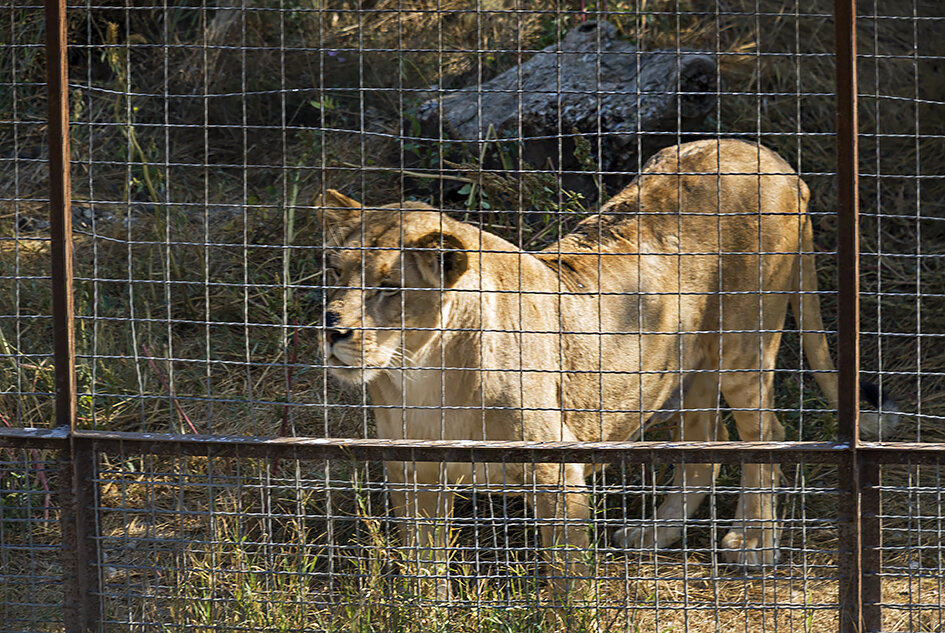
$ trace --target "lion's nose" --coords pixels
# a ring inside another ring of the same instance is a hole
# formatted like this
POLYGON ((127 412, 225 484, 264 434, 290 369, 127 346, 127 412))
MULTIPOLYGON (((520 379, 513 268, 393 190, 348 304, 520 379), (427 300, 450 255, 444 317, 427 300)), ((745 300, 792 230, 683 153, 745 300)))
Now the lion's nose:
POLYGON ((333 345, 339 342, 347 339, 352 336, 353 330, 349 329, 344 330, 336 329, 327 329, 325 333, 326 339, 329 345, 333 345))

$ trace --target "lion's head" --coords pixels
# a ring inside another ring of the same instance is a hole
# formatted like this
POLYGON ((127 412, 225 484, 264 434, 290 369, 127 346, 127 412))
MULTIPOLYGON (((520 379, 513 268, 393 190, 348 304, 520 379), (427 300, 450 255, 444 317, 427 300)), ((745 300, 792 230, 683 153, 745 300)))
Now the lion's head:
POLYGON ((320 214, 326 233, 326 306, 322 341, 325 362, 334 376, 346 383, 368 383, 388 369, 413 365, 427 348, 440 337, 455 294, 447 291, 458 286, 469 268, 469 256, 463 233, 469 228, 417 202, 408 202, 367 209, 356 201, 334 190, 327 190, 321 199, 320 214))

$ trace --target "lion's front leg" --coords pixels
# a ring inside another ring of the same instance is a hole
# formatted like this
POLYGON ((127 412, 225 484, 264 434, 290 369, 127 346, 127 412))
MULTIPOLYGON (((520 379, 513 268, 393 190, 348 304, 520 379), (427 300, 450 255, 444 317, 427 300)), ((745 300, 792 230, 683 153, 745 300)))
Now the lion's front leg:
POLYGON ((387 468, 391 499, 394 512, 400 525, 401 539, 405 548, 403 560, 408 576, 416 578, 416 586, 411 589, 421 597, 447 603, 451 596, 449 580, 449 525, 453 510, 455 493, 446 486, 445 464, 407 464, 400 462, 387 462, 387 468))
POLYGON ((677 490, 666 495, 650 525, 633 528, 623 528, 614 532, 614 540, 618 547, 626 549, 658 550, 671 546, 681 539, 686 520, 693 516, 705 497, 719 471, 719 464, 687 464, 677 465, 671 488, 677 490), (697 492, 686 492, 694 488, 697 492))
POLYGON ((529 501, 533 505, 540 524, 541 546, 545 553, 552 601, 557 613, 571 615, 571 608, 579 606, 591 597, 587 561, 591 555, 588 536, 589 520, 588 499, 584 487, 584 466, 580 464, 536 464, 534 468, 534 490, 526 493, 529 501))

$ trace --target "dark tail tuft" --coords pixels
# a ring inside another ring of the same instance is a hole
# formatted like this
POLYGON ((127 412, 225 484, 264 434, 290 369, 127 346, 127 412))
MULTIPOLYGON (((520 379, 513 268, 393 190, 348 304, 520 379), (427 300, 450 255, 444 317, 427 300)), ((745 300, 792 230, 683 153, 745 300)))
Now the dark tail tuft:
POLYGON ((864 381, 860 381, 860 396, 862 400, 868 403, 879 411, 863 411, 860 415, 860 437, 865 440, 888 440, 893 435, 899 422, 900 410, 894 399, 889 394, 884 394, 877 384, 864 381))

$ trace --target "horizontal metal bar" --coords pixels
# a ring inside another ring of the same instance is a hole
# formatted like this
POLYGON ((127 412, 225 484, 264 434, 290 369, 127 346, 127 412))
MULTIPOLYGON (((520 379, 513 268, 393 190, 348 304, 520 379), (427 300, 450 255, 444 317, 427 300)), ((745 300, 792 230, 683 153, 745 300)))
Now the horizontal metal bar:
POLYGON ((333 438, 265 438, 234 436, 211 436, 94 431, 76 431, 75 439, 92 441, 97 450, 109 452, 181 454, 208 456, 275 457, 306 459, 341 459, 444 462, 501 462, 518 463, 559 462, 582 463, 719 462, 732 463, 808 462, 835 463, 851 448, 843 444, 815 442, 546 442, 520 441, 408 440, 333 438))
MULTIPOLYGON (((78 430, 70 437, 79 442, 91 442, 97 451, 139 454, 179 454, 220 457, 276 457, 306 459, 331 459, 480 462, 574 462, 598 463, 687 462, 760 463, 787 462, 836 463, 853 450, 849 445, 835 442, 554 442, 458 440, 394 440, 341 438, 232 436, 78 430)), ((867 461, 880 464, 945 464, 945 443, 861 442, 857 449, 867 461)), ((0 446, 18 448, 62 449, 67 447, 70 436, 66 427, 52 429, 32 428, 0 428, 0 446)))
POLYGON ((945 465, 945 443, 893 442, 859 442, 858 451, 865 462, 874 464, 899 465, 925 464, 930 465, 945 465))
POLYGON ((49 449, 56 450, 62 450, 69 447, 69 428, 64 426, 55 428, 34 428, 6 427, 0 428, 0 447, 49 449))

